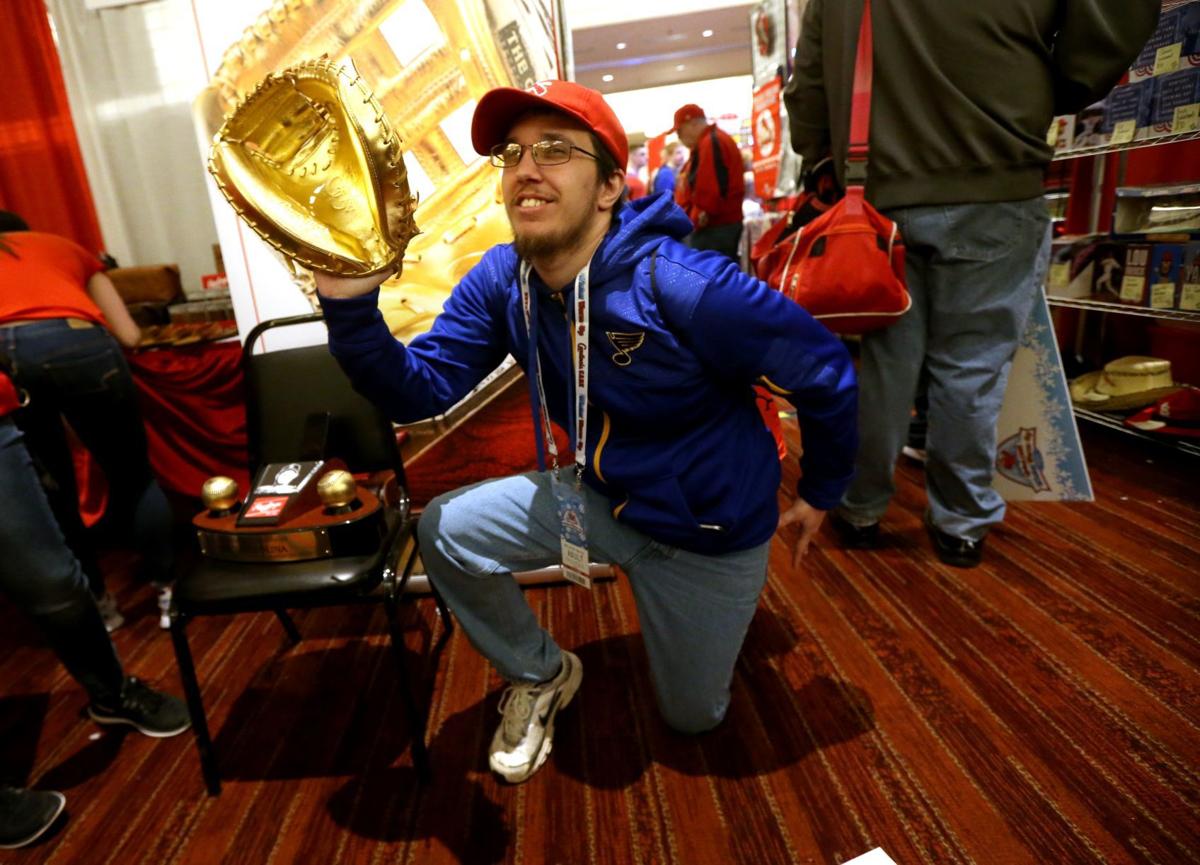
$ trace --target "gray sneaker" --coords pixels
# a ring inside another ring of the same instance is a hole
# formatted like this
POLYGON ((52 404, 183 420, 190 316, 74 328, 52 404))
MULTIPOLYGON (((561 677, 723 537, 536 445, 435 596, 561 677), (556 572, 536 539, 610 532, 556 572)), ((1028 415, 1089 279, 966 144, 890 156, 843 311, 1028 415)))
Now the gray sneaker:
POLYGON ((171 695, 154 690, 137 678, 130 676, 125 679, 120 696, 111 706, 93 702, 88 706, 88 715, 96 722, 103 725, 126 725, 133 726, 145 735, 156 738, 167 738, 181 733, 190 727, 190 717, 184 702, 171 695))
POLYGON ((0 791, 0 849, 16 849, 30 844, 51 828, 64 808, 66 800, 62 793, 54 791, 37 791, 4 787, 0 791))
POLYGON ((489 762, 491 769, 510 783, 520 783, 528 779, 543 765, 551 750, 556 713, 570 703, 582 681, 582 665, 576 654, 563 650, 562 667, 554 678, 546 682, 534 684, 514 683, 503 694, 499 707, 503 719, 492 740, 489 762))

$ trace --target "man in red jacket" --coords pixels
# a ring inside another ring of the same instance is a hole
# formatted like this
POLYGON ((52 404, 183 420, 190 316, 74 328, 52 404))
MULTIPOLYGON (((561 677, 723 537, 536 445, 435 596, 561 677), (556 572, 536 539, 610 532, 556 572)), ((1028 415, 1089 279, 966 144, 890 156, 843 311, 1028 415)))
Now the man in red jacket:
POLYGON ((717 250, 736 261, 742 229, 744 188, 743 164, 739 148, 733 138, 713 124, 709 124, 704 111, 696 104, 688 104, 675 111, 673 130, 691 153, 683 171, 682 181, 676 184, 676 201, 685 211, 696 228, 686 241, 692 248, 717 250))

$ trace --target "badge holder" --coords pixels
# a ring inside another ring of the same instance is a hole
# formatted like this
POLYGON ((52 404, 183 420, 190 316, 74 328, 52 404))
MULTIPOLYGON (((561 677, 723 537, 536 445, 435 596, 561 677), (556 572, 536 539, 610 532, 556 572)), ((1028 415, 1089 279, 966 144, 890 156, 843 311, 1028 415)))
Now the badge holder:
POLYGON ((566 579, 585 588, 591 589, 590 565, 587 547, 584 499, 581 484, 577 481, 575 485, 563 481, 558 471, 553 471, 551 475, 552 488, 558 507, 560 530, 561 558, 563 574, 566 579))

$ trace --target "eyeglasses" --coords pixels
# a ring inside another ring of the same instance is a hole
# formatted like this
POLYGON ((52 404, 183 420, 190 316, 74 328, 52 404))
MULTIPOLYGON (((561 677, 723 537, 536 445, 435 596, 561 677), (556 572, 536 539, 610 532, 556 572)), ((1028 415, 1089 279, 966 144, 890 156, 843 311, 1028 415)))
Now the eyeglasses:
POLYGON ((500 168, 513 168, 519 164, 527 147, 530 151, 536 165, 547 166, 562 164, 569 161, 574 151, 578 151, 591 158, 598 159, 597 155, 569 142, 553 139, 546 139, 527 146, 513 142, 501 143, 491 147, 489 159, 491 165, 500 168))

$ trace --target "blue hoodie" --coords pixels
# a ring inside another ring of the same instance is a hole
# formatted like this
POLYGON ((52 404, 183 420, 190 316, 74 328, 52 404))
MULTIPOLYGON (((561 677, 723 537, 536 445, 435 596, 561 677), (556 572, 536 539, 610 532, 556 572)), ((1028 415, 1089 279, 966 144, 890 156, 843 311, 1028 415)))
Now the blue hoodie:
MULTIPOLYGON (((835 506, 850 481, 856 447, 856 381, 851 361, 842 343, 801 308, 717 253, 693 250, 678 241, 692 229, 687 217, 667 196, 651 196, 624 205, 592 258, 590 269, 590 376, 586 482, 609 499, 614 516, 661 542, 709 554, 747 549, 767 541, 777 528, 780 469, 776 447, 756 407, 751 385, 761 383, 796 406, 804 440, 798 494, 820 510, 835 506)), ((412 422, 446 411, 510 354, 524 369, 528 358, 528 336, 521 308, 517 255, 510 243, 491 248, 453 291, 431 329, 404 346, 391 335, 377 307, 377 292, 353 299, 321 299, 329 330, 329 347, 359 390, 399 422, 412 422)), ((530 287, 538 293, 538 347, 548 408, 553 421, 570 430, 571 328, 568 312, 574 288, 566 288, 561 305, 534 271, 530 287)))

